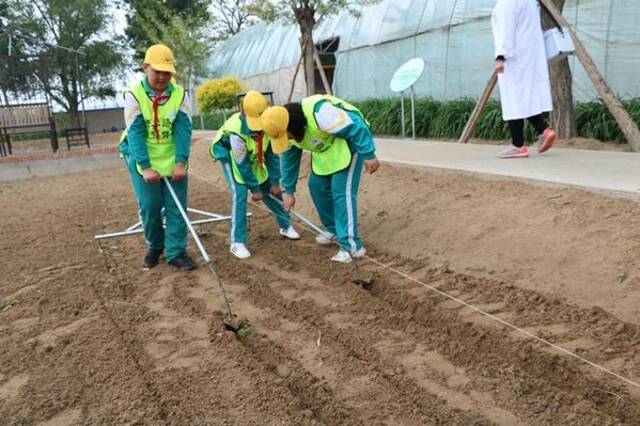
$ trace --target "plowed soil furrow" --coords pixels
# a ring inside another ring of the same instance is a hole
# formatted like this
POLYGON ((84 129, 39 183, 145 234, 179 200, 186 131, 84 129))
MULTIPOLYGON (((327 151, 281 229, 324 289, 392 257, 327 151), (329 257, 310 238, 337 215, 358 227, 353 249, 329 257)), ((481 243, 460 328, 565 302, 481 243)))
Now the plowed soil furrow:
MULTIPOLYGON (((264 424, 263 420, 277 413, 286 424, 296 424, 298 420, 307 418, 300 414, 309 403, 285 386, 278 386, 272 381, 277 379, 277 375, 260 364, 250 362, 244 348, 236 339, 221 331, 219 315, 212 321, 210 306, 211 302, 199 298, 198 287, 206 292, 207 288, 202 288, 197 275, 172 274, 156 282, 149 283, 143 274, 131 274, 126 278, 121 278, 121 284, 136 288, 138 292, 135 298, 145 317, 128 315, 121 310, 115 315, 118 326, 126 330, 122 333, 139 367, 149 379, 149 386, 156 389, 164 411, 166 424, 214 424, 227 422, 249 424, 264 424), (180 391, 184 386, 190 389, 189 395, 182 395, 180 391), (210 404, 206 401, 213 397, 216 403, 210 404), (178 376, 174 375, 177 370, 183 372, 178 376), (218 417, 221 410, 225 416, 218 417)), ((118 286, 111 286, 114 298, 118 299, 118 286)))
MULTIPOLYGON (((319 247, 307 231, 297 243, 279 238, 272 215, 253 206, 248 246, 254 256, 243 262, 228 254, 228 222, 205 225, 198 229, 238 313, 252 328, 240 339, 223 329, 223 299, 207 268, 181 274, 163 264, 146 272, 139 267, 145 250, 142 236, 101 241, 101 253, 92 238, 95 233, 125 229, 138 219, 126 171, 118 170, 4 184, 0 190, 0 424, 51 424, 234 425, 329 425, 518 424, 635 425, 640 417, 640 391, 479 314, 363 259, 355 266, 330 263, 335 247, 319 247), (368 292, 352 283, 352 278, 374 275, 374 287, 368 292)), ((369 255, 434 287, 632 379, 640 379, 640 329, 626 297, 637 298, 636 231, 627 232, 638 216, 636 205, 569 190, 530 189, 523 184, 483 182, 467 177, 443 176, 385 166, 385 170, 363 181, 360 221, 369 255), (601 268, 593 268, 589 248, 599 241, 606 249, 601 268), (533 253, 532 262, 524 267, 509 254, 533 253), (600 285, 621 299, 607 298, 600 308, 600 285), (575 297, 577 279, 585 280, 585 297, 575 297), (612 209, 619 213, 611 221, 606 214, 612 209), (626 323, 610 313, 620 312, 626 323), (538 252, 555 254, 547 259, 538 252), (539 278, 540 288, 530 283, 539 278)), ((210 179, 190 181, 190 206, 219 213, 229 213, 229 198, 217 166, 214 172, 196 157, 191 170, 210 179)), ((310 202, 301 194, 297 208, 315 218, 310 202)), ((189 254, 200 258, 191 240, 189 254)))
MULTIPOLYGON (((498 405, 517 412, 521 417, 530 419, 546 417, 550 420, 562 416, 572 419, 575 405, 591 409, 590 417, 594 424, 613 424, 619 421, 630 423, 638 411, 625 387, 607 378, 590 379, 591 373, 574 362, 547 352, 539 346, 517 338, 501 327, 462 317, 470 316, 439 305, 432 297, 416 296, 415 285, 401 282, 397 277, 378 271, 377 284, 373 292, 374 299, 380 299, 383 304, 358 301, 357 305, 365 312, 384 319, 383 326, 397 332, 407 333, 444 356, 445 360, 470 372, 475 372, 479 379, 499 400, 498 405), (506 385, 512 392, 500 392, 506 385), (608 391, 598 391, 603 385, 608 391)), ((273 271, 295 270, 287 273, 289 281, 298 282, 302 286, 314 280, 345 287, 343 297, 357 297, 358 289, 347 282, 353 271, 347 272, 341 284, 335 275, 335 268, 323 271, 321 267, 301 272, 297 269, 310 266, 303 262, 295 263, 297 249, 286 250, 279 246, 277 258, 270 257, 263 263, 280 266, 273 271), (278 260, 287 259, 286 264, 278 260)), ((356 324, 367 323, 352 317, 350 313, 341 312, 339 321, 352 321, 356 324)), ((322 295, 309 298, 316 307, 326 305, 322 295)), ((266 247, 253 243, 263 253, 276 253, 270 242, 266 247)), ((308 315, 313 309, 304 303, 299 315, 308 315)), ((317 249, 306 245, 302 250, 321 256, 317 249)), ((358 327, 358 339, 367 334, 365 328, 358 327)), ((328 313, 322 307, 317 314, 319 318, 328 313)), ((263 216, 265 223, 261 228, 268 228, 270 219, 263 216)), ((436 282, 443 277, 433 277, 429 282, 436 282)), ((479 401, 487 403, 487 398, 477 397, 479 401)), ((259 237, 258 242, 270 241, 259 237)), ((329 292, 324 291, 324 299, 328 297, 329 292)), ((275 272, 282 279, 283 272, 275 272)), ((337 311, 343 305, 337 302, 337 311)), ((494 420, 500 421, 500 417, 495 415, 494 420)), ((469 277, 459 276, 463 281, 469 277)), ((339 313, 329 311, 329 315, 339 313)))

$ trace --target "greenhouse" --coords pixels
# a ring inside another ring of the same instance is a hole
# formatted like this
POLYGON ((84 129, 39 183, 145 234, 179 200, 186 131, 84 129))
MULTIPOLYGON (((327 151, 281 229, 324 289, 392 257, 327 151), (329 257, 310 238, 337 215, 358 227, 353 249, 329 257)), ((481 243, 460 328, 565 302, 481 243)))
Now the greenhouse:
MULTIPOLYGON (((403 62, 417 56, 426 61, 425 73, 415 86, 417 96, 446 100, 479 96, 486 84, 493 64, 493 40, 491 30, 491 13, 496 0, 385 0, 378 4, 365 8, 357 18, 346 12, 323 21, 314 32, 314 40, 321 56, 321 60, 334 94, 346 99, 358 100, 393 96, 388 84, 394 72, 403 62)), ((640 80, 637 76, 640 63, 640 4, 637 0, 567 0, 563 14, 577 30, 578 34, 614 92, 626 98, 640 96, 640 80)), ((210 64, 215 76, 232 75, 240 77, 248 88, 274 91, 276 101, 281 102, 288 98, 294 74, 300 57, 298 26, 286 23, 258 24, 231 38, 213 53, 210 64)), ((570 61, 574 74, 574 94, 577 101, 587 101, 597 97, 596 92, 578 60, 573 56, 570 61)), ((304 77, 298 75, 292 99, 300 99, 305 93, 304 77)), ((320 77, 316 75, 317 87, 322 87, 320 77)))

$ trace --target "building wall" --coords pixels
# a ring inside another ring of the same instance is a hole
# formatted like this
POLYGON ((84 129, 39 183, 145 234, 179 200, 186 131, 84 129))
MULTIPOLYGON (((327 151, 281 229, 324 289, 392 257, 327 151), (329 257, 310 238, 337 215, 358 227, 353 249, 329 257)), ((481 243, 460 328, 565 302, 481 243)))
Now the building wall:
MULTIPOLYGON (((125 125, 124 118, 124 108, 111 108, 107 109, 86 110, 88 133, 97 133, 120 132, 124 129, 125 125)), ((55 113, 54 116, 58 117, 62 113, 55 113)), ((64 122, 64 120, 55 120, 58 122, 64 122)), ((57 129, 58 131, 62 131, 64 129, 57 129)))

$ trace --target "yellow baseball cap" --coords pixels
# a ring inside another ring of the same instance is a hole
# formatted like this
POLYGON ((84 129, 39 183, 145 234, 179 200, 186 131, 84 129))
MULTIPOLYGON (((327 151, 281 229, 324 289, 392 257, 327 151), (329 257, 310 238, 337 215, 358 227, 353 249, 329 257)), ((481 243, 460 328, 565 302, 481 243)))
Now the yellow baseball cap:
POLYGON ((150 65, 154 70, 162 72, 169 72, 176 75, 175 64, 175 58, 170 48, 162 44, 156 44, 147 49, 144 60, 144 64, 150 65))
POLYGON ((248 91, 243 99, 243 111, 245 115, 249 129, 255 131, 259 131, 263 130, 263 125, 261 120, 261 116, 268 107, 268 103, 265 97, 260 93, 256 91, 248 91))
POLYGON ((262 121, 264 133, 271 139, 271 143, 272 149, 275 154, 280 154, 289 148, 289 138, 288 134, 289 114, 286 108, 279 106, 267 108, 262 115, 262 121))

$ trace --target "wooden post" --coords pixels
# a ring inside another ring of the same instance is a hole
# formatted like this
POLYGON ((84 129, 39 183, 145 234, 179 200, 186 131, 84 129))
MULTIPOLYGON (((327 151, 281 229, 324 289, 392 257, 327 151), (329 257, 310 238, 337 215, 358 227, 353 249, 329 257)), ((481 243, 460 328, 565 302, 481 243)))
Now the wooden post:
POLYGON ((290 103, 294 92, 298 74, 304 57, 304 50, 305 44, 303 43, 301 47, 301 54, 295 70, 289 95, 287 99, 287 103, 290 103))
POLYGON ((491 95, 497 83, 498 76, 497 71, 494 70, 483 93, 477 103, 468 121, 458 142, 461 143, 467 143, 471 137, 491 95))
POLYGON ((585 47, 579 39, 574 29, 563 16, 552 0, 539 0, 549 11, 560 24, 560 25, 569 29, 576 49, 576 55, 580 61, 603 101, 615 119, 625 136, 632 149, 636 152, 640 152, 640 130, 617 97, 608 86, 585 47))
POLYGON ((332 91, 324 70, 318 53, 317 50, 314 50, 314 59, 320 75, 322 79, 323 84, 326 94, 331 95, 332 95, 332 91))
POLYGON ((301 56, 296 67, 292 81, 291 87, 289 95, 287 99, 287 103, 290 103, 295 89, 295 86, 300 67, 303 60, 303 56, 301 54, 301 56))

